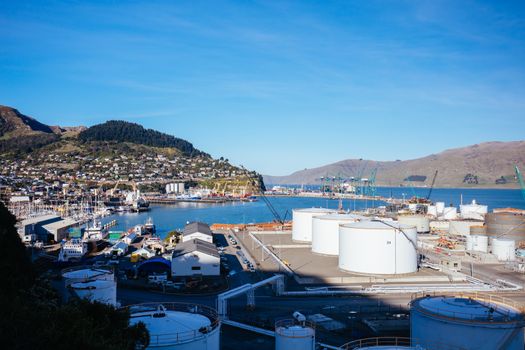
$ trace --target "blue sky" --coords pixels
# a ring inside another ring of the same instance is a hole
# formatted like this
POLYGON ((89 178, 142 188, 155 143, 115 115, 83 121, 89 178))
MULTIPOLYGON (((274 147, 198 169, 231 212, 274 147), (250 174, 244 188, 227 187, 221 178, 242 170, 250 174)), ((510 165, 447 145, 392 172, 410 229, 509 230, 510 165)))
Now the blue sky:
POLYGON ((450 148, 494 140, 525 140, 525 1, 380 1, 92 1, 1 1, 0 6, 0 104, 9 105, 48 124, 71 125, 92 125, 110 119, 124 119, 187 139, 203 150, 265 174, 280 175, 349 158, 365 158, 379 160, 411 159, 450 148))

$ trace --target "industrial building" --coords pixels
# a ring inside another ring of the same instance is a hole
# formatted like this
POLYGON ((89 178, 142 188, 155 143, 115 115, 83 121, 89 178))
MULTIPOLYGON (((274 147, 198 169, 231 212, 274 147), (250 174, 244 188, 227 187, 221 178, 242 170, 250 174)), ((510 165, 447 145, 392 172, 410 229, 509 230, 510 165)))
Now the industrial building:
POLYGON ((182 242, 192 241, 193 240, 198 239, 209 243, 213 243, 213 234, 210 228, 207 224, 200 222, 194 222, 186 225, 183 230, 182 235, 182 242))
POLYGON ((71 228, 78 227, 80 223, 76 220, 68 218, 66 219, 50 223, 42 226, 43 230, 47 231, 48 237, 52 237, 55 242, 58 242, 69 237, 69 229, 71 228))
POLYGON ((217 248, 214 244, 198 239, 195 239, 178 244, 172 254, 172 277, 203 276, 220 276, 220 256, 218 253, 217 248))
POLYGON ((30 237, 29 241, 34 240, 39 240, 47 243, 48 231, 43 228, 43 226, 52 223, 63 220, 59 216, 52 214, 47 214, 34 217, 31 217, 22 221, 19 226, 19 234, 24 242, 28 240, 23 237, 30 237))

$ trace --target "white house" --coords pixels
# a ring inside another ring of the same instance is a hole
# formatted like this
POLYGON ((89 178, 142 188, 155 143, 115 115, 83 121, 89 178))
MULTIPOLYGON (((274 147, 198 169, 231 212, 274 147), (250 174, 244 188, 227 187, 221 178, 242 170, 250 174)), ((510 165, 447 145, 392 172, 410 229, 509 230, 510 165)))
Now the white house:
POLYGON ((211 243, 198 239, 184 242, 177 245, 172 255, 172 277, 181 277, 201 275, 204 276, 220 276, 220 256, 215 245, 211 243))
POLYGON ((210 228, 207 224, 200 222, 192 222, 194 223, 187 224, 184 228, 182 235, 182 242, 193 241, 191 240, 198 239, 209 243, 213 243, 213 234, 210 228))

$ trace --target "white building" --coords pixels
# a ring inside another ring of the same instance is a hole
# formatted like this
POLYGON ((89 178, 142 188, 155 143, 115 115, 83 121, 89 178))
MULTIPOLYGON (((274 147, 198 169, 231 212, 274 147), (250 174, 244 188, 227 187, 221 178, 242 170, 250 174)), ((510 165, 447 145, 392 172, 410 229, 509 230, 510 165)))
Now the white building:
POLYGON ((182 233, 182 242, 186 242, 198 239, 209 243, 213 243, 213 234, 210 228, 207 224, 199 222, 192 222, 194 223, 187 224, 184 229, 182 233))
POLYGON ((214 244, 198 239, 193 240, 184 242, 177 245, 172 255, 172 277, 182 277, 202 275, 203 276, 220 276, 220 257, 214 244))

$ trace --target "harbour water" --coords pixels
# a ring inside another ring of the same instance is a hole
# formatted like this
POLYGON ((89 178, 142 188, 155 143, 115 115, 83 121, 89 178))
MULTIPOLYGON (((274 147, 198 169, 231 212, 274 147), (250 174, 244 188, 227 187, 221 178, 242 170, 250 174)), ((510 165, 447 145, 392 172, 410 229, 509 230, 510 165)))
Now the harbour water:
MULTIPOLYGON (((245 223, 266 222, 275 220, 264 201, 260 200, 256 202, 239 202, 215 204, 193 203, 179 203, 175 205, 152 205, 150 212, 117 214, 104 218, 103 223, 116 219, 118 224, 111 230, 126 230, 138 224, 144 224, 150 216, 156 225, 159 236, 164 237, 169 231, 182 228, 187 222, 198 221, 209 223, 245 223)), ((525 201, 521 195, 521 190, 480 189, 434 189, 430 198, 434 201, 442 201, 449 205, 459 206, 462 195, 464 203, 469 203, 475 198, 479 204, 489 205, 489 210, 499 207, 512 207, 525 209, 525 201)), ((289 197, 268 197, 279 214, 287 219, 291 219, 291 212, 293 208, 316 207, 337 208, 339 204, 338 200, 323 198, 289 197)), ((386 204, 380 201, 342 200, 344 210, 358 210, 386 204)), ((392 196, 396 198, 402 198, 404 192, 407 199, 413 196, 412 190, 408 188, 378 188, 377 194, 386 197, 392 196)), ((424 198, 428 193, 428 189, 416 187, 415 194, 424 198)))

